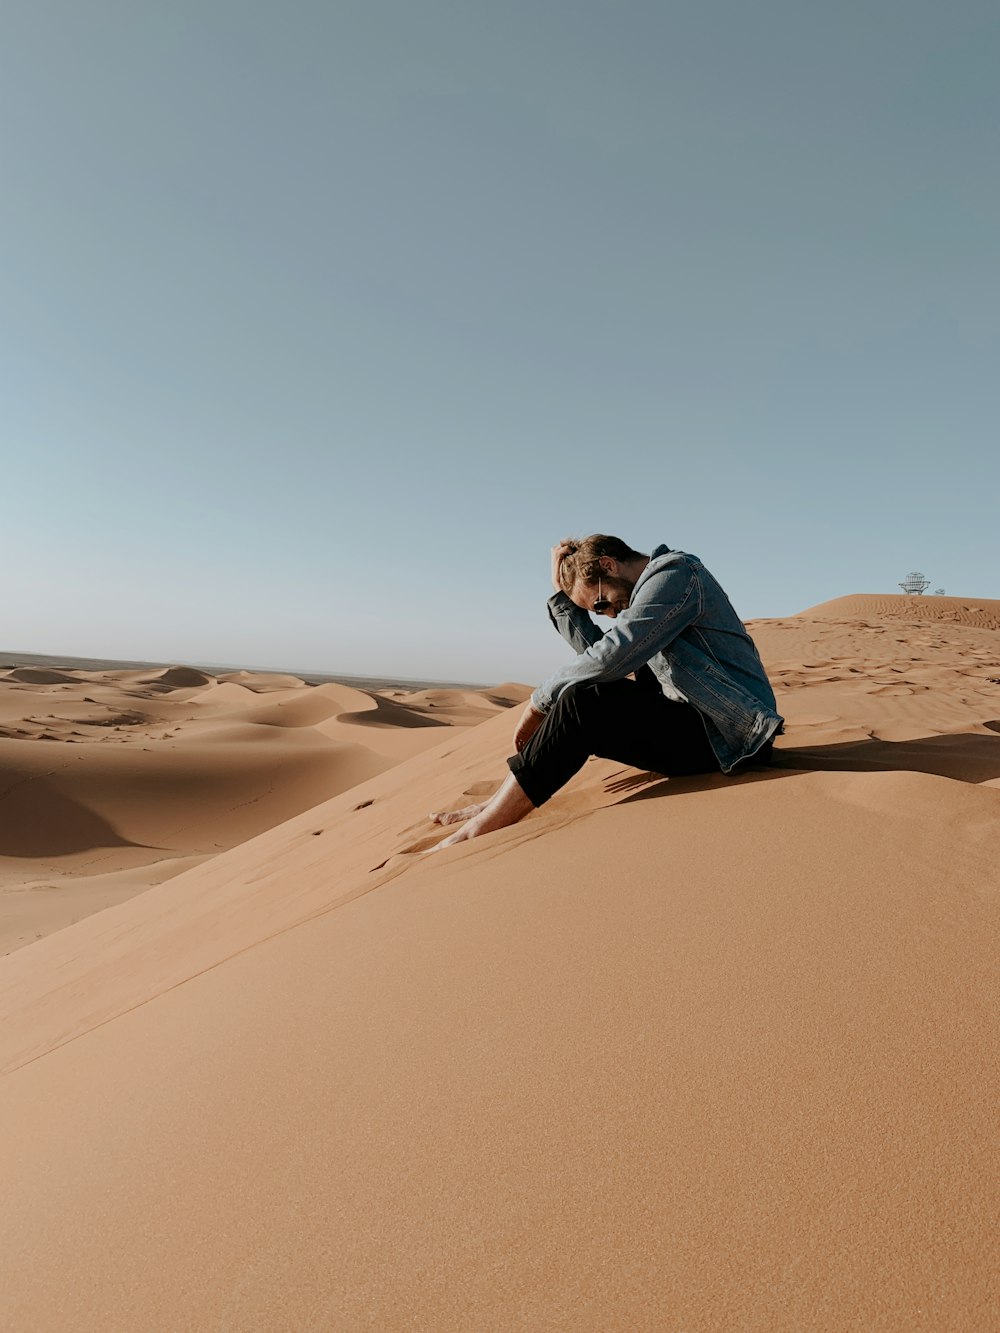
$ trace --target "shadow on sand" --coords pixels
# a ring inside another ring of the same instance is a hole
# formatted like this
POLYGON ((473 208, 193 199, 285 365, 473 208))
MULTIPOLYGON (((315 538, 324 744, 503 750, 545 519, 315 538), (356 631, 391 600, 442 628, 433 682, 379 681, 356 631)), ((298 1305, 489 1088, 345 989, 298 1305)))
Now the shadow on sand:
MULTIPOLYGON (((973 784, 1000 778, 1000 735, 994 737, 976 733, 962 733, 927 737, 895 742, 875 738, 841 744, 776 748, 771 766, 750 770, 725 782, 748 782, 789 777, 809 771, 903 771, 927 773, 973 784)), ((627 802, 665 795, 670 792, 708 790, 718 785, 721 779, 715 774, 655 780, 660 775, 648 773, 609 782, 606 790, 612 793, 641 788, 625 798, 627 802)), ((999 719, 982 724, 1000 734, 1000 723, 999 719)))
POLYGON ((364 726, 417 728, 444 727, 450 725, 446 720, 429 716, 421 709, 373 693, 371 696, 377 707, 373 710, 340 713, 338 720, 342 722, 357 723, 364 726))

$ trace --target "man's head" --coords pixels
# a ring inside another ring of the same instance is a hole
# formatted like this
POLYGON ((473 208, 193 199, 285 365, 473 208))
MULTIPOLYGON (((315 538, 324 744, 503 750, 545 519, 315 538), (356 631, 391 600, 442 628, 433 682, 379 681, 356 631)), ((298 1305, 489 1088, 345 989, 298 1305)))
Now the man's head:
POLYGON ((628 606, 636 581, 650 558, 634 550, 619 538, 602 534, 594 534, 581 540, 567 539, 563 544, 568 549, 559 566, 559 578, 563 591, 579 608, 614 617, 628 606))

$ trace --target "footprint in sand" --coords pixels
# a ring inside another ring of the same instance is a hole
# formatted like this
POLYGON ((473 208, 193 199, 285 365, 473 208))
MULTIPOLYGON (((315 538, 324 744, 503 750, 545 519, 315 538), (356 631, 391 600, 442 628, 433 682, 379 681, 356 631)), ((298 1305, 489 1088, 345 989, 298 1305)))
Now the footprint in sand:
POLYGON ((444 834, 440 831, 432 835, 427 836, 402 849, 398 854, 403 855, 412 855, 424 852, 435 846, 441 841, 444 834))
POLYGON ((438 844, 446 835, 444 830, 439 830, 436 834, 424 837, 409 845, 394 852, 382 862, 371 868, 369 874, 384 869, 393 862, 398 862, 400 858, 418 855, 430 850, 438 844))

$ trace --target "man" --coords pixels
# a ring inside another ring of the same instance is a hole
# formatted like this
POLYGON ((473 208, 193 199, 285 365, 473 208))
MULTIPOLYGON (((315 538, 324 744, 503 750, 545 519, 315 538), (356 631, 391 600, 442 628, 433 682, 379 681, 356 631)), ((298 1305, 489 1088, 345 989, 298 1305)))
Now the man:
POLYGON ((783 729, 774 694, 755 647, 722 588, 697 557, 660 545, 647 557, 618 538, 596 533, 580 542, 568 540, 551 549, 554 594, 548 601, 550 619, 579 657, 538 685, 520 719, 513 738, 517 753, 507 761, 510 772, 500 789, 488 802, 430 816, 439 824, 468 821, 434 850, 510 825, 544 803, 594 755, 667 775, 743 771, 746 766, 770 762, 773 737, 783 729), (589 613, 607 615, 616 623, 603 635, 589 613))

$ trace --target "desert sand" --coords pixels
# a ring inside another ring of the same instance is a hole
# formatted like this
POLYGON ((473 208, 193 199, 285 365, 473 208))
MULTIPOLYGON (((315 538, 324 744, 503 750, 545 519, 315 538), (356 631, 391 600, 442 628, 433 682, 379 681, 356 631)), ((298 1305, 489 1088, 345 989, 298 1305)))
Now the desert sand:
MULTIPOLYGON (((515 715, 495 699, 391 697, 353 707, 342 691, 286 683, 257 692, 235 680, 111 682, 100 702, 149 715, 146 730, 179 728, 160 754, 123 739, 88 742, 87 768, 58 770, 67 835, 48 860, 142 851, 197 863, 0 959, 0 1327, 12 1330, 664 1330, 985 1330, 998 1327, 997 963, 1000 821, 1000 601, 857 595, 751 626, 788 723, 771 770, 672 781, 594 759, 553 801, 517 826, 429 857, 421 854, 442 837, 427 813, 492 791, 503 775, 515 715), (257 772, 259 826, 211 789, 240 793, 243 762, 257 772), (455 714, 447 730, 412 724, 440 707, 455 714), (195 750, 223 776, 199 784, 195 750), (284 776, 261 786, 273 754, 284 776)), ((16 735, 26 776, 36 752, 72 756, 82 716, 47 695, 30 716, 64 743, 16 735)), ((77 692, 82 683, 18 680, 16 686, 77 692)), ((37 826, 19 814, 4 827, 26 841, 37 826)), ((528 687, 487 692, 517 703, 528 687)), ((23 706, 5 726, 28 727, 23 706)))
POLYGON ((499 686, 496 690, 423 689, 362 690, 333 682, 311 687, 294 675, 240 671, 215 676, 192 667, 98 671, 19 665, 0 672, 0 779, 4 816, 0 829, 0 956, 174 876, 440 742, 441 727, 469 726, 508 708, 528 695, 526 687, 499 686))

